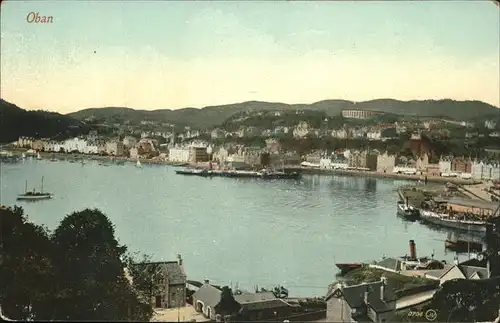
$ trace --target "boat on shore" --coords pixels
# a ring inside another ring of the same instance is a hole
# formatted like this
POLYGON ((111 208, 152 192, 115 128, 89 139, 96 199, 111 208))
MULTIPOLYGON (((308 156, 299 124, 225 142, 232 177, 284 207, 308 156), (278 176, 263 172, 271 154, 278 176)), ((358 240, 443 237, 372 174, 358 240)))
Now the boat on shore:
POLYGON ((397 208, 397 215, 407 220, 414 221, 418 220, 420 217, 420 211, 416 208, 415 207, 410 205, 406 202, 398 201, 397 208))
POLYGON ((141 168, 142 166, 142 165, 139 159, 137 159, 136 166, 137 168, 141 168))
POLYGON ((46 192, 43 191, 43 177, 42 175, 41 184, 41 189, 38 193, 34 188, 32 191, 28 191, 27 188, 27 182, 26 180, 25 189, 25 193, 21 194, 18 195, 17 200, 21 200, 32 201, 42 200, 51 199, 53 196, 53 194, 46 192))
POLYGON ((427 210, 423 210, 420 212, 421 216, 421 220, 434 224, 465 231, 477 232, 485 234, 488 226, 487 222, 485 221, 470 220, 463 218, 456 217, 446 213, 439 213, 427 210))

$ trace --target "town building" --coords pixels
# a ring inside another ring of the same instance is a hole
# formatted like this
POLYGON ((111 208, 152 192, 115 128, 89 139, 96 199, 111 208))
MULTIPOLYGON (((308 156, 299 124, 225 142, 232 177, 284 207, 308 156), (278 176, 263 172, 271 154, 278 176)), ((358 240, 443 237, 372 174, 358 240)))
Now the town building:
POLYGON ((187 147, 175 147, 169 149, 169 161, 176 162, 187 163, 191 161, 191 150, 187 147))
POLYGON ((382 153, 384 154, 378 154, 376 162, 376 171, 382 173, 387 173, 392 172, 395 166, 396 162, 396 157, 395 155, 391 155, 386 152, 382 153))
POLYGON ((134 147, 132 148, 130 148, 129 153, 129 157, 132 159, 137 159, 139 158, 138 149, 134 147))
POLYGON ((344 286, 343 284, 331 285, 328 293, 326 297, 327 309, 326 321, 333 322, 391 322, 394 316, 396 305, 396 297, 394 292, 388 287, 386 278, 382 277, 382 281, 349 286, 344 286))
POLYGON ((64 151, 68 153, 76 152, 81 153, 85 153, 87 144, 87 142, 85 139, 81 139, 81 138, 76 137, 71 139, 67 139, 64 143, 64 151))
POLYGON ((207 151, 207 147, 190 147, 191 154, 190 157, 191 157, 190 162, 194 163, 203 162, 208 162, 209 160, 209 155, 207 151))
POLYGON ((138 142, 136 138, 131 136, 125 136, 122 142, 123 142, 124 147, 128 148, 135 147, 138 142))
POLYGON ((106 142, 105 146, 106 152, 108 155, 117 156, 123 156, 124 152, 124 147, 122 142, 120 141, 115 140, 113 141, 106 142))
POLYGON ((140 264, 135 264, 137 270, 141 270, 152 274, 152 280, 154 283, 154 295, 152 295, 151 303, 154 308, 171 308, 184 307, 186 304, 186 275, 184 269, 182 256, 178 255, 178 261, 153 262, 140 264))
POLYGON ((451 168, 452 172, 463 173, 471 173, 472 171, 472 161, 470 158, 466 158, 460 157, 462 158, 454 158, 451 162, 451 168))
POLYGON ((361 110, 343 110, 342 113, 342 117, 344 118, 357 119, 368 119, 374 117, 385 114, 382 112, 375 111, 361 110))
POLYGON ((500 179, 500 162, 489 163, 487 162, 481 162, 473 161, 471 167, 471 175, 473 179, 486 180, 496 180, 500 179))

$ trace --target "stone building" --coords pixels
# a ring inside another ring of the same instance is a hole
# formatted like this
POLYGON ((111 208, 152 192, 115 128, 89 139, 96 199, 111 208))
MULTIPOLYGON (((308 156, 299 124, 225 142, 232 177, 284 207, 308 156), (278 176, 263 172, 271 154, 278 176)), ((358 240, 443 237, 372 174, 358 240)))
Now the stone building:
POLYGON ((388 287, 385 277, 382 277, 381 281, 357 285, 347 286, 340 284, 330 286, 329 291, 326 297, 327 307, 326 321, 331 322, 391 322, 394 316, 396 305, 396 297, 393 291, 388 287))

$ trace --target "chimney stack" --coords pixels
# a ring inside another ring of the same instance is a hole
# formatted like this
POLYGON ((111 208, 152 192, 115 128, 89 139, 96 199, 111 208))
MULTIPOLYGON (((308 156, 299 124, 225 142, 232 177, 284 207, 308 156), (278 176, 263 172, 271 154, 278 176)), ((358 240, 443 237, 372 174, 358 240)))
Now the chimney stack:
POLYGON ((182 266, 183 264, 183 260, 181 255, 179 253, 177 256, 179 265, 182 266))
POLYGON ((410 252, 410 259, 413 260, 417 259, 416 248, 416 246, 414 240, 410 240, 409 242, 410 252))
POLYGON ((381 283, 380 292, 380 298, 383 302, 385 299, 385 288, 387 284, 387 278, 384 276, 382 276, 381 279, 382 285, 381 283))

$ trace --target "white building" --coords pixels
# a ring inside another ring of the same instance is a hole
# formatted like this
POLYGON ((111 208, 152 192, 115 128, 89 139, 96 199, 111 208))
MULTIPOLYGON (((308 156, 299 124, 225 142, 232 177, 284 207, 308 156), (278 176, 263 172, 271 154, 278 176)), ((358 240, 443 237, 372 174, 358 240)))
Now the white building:
POLYGON ((99 148, 97 144, 95 143, 87 143, 86 149, 85 150, 85 154, 98 154, 99 152, 99 148))
POLYGON ((348 138, 349 134, 347 130, 342 128, 343 129, 339 129, 333 130, 332 129, 331 136, 335 138, 339 138, 343 139, 348 138))
POLYGON ((307 122, 301 121, 293 130, 293 137, 297 138, 301 138, 307 136, 310 132, 311 130, 307 122))
POLYGON ((478 162, 474 161, 472 164, 471 171, 471 175, 473 179, 486 180, 496 180, 500 179, 500 163, 488 163, 478 162))
POLYGON ((191 149, 188 147, 176 147, 174 148, 170 148, 169 151, 169 158, 168 156, 169 161, 176 162, 183 162, 185 163, 190 162, 191 158, 191 149))
POLYGON ((440 173, 450 173, 452 168, 452 163, 450 159, 441 159, 439 162, 439 169, 440 173))
POLYGON ((86 151, 87 141, 83 139, 76 137, 75 138, 69 139, 64 142, 64 151, 68 153, 72 152, 85 153, 86 151))
POLYGON ((375 130, 367 132, 366 137, 370 140, 381 140, 382 136, 381 131, 379 130, 375 130))
POLYGON ((139 157, 138 150, 138 149, 134 147, 129 150, 129 155, 131 159, 137 159, 139 157))

